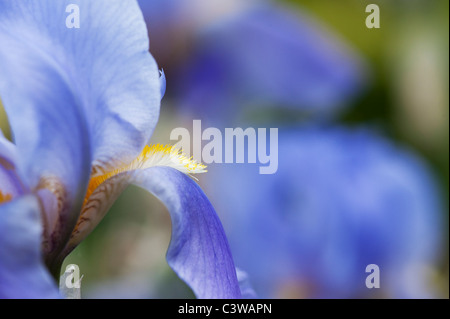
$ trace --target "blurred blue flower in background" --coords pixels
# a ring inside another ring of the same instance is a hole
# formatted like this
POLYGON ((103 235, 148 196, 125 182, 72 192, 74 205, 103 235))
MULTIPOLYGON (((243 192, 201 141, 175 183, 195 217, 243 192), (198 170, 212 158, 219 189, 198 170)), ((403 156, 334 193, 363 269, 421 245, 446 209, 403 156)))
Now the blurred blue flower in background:
POLYGON ((171 242, 167 254, 167 261, 174 271, 190 286, 198 298, 236 298, 241 296, 236 271, 222 226, 212 206, 198 185, 185 174, 203 173, 205 167, 186 158, 170 147, 146 146, 158 120, 160 103, 165 84, 161 78, 155 61, 148 51, 147 29, 136 1, 119 0, 17 1, 0 0, 0 94, 9 118, 14 137, 15 145, 0 134, 0 297, 13 298, 35 297, 33 298, 58 297, 57 287, 44 266, 43 259, 55 278, 59 278, 62 261, 97 225, 123 190, 130 184, 138 185, 157 196, 167 207, 171 215, 173 225, 171 242), (66 7, 71 3, 80 7, 80 29, 66 28, 66 7))
MULTIPOLYGON (((260 176, 253 165, 212 165, 206 179, 208 191, 215 192, 214 201, 223 219, 239 266, 246 270, 260 295, 273 297, 281 294, 297 296, 324 297, 374 296, 378 293, 398 297, 432 297, 426 277, 435 266, 442 232, 439 225, 440 210, 435 183, 420 159, 367 131, 287 129, 280 135, 279 171, 273 176, 260 176), (372 263, 379 264, 382 276, 382 292, 365 288, 365 267, 372 263)), ((169 57, 178 61, 168 69, 177 88, 171 92, 177 107, 182 109, 186 118, 208 120, 213 126, 246 126, 260 124, 273 127, 287 126, 281 110, 287 110, 291 127, 300 114, 309 116, 309 120, 331 116, 349 107, 368 84, 369 71, 361 57, 309 15, 274 1, 252 1, 240 6, 233 1, 213 1, 217 6, 222 5, 224 14, 204 19, 200 10, 208 1, 197 0, 189 10, 180 5, 178 15, 188 12, 181 20, 184 30, 174 34, 183 35, 190 40, 173 39, 179 45, 178 56, 170 55, 171 50, 165 46, 169 57), (199 22, 188 22, 193 19, 196 9, 199 22)), ((158 9, 153 7, 153 12, 143 10, 149 25, 154 21, 171 24, 169 20, 152 20, 158 9)), ((150 34, 158 36, 160 28, 150 28, 150 34)))
POLYGON ((265 297, 289 296, 298 297, 433 297, 429 278, 435 269, 442 239, 440 224, 441 208, 434 179, 420 158, 366 129, 354 130, 339 128, 294 128, 295 121, 334 120, 348 108, 370 83, 371 73, 364 60, 334 33, 328 30, 304 11, 273 1, 251 1, 197 0, 189 2, 184 0, 158 1, 140 0, 152 40, 151 53, 176 62, 165 68, 174 84, 168 93, 183 120, 200 119, 213 126, 224 127, 261 125, 280 128, 279 145, 279 171, 274 175, 259 175, 256 166, 243 164, 233 165, 212 165, 204 180, 225 225, 238 266, 246 270, 259 295, 265 297), (381 271, 381 289, 370 290, 365 286, 366 268, 370 264, 377 264, 381 271))
MULTIPOLYGON (((311 121, 318 119, 334 119, 334 115, 349 106, 368 84, 369 70, 360 56, 306 13, 296 12, 272 1, 253 1, 241 6, 235 5, 233 9, 206 22, 198 15, 199 23, 189 22, 196 16, 181 4, 177 14, 185 30, 176 34, 188 35, 190 40, 170 70, 176 87, 171 96, 186 118, 202 119, 216 126, 246 126, 261 123, 265 126, 282 127, 279 139, 279 170, 274 176, 260 175, 253 165, 214 165, 204 180, 225 223, 238 266, 246 270, 259 295, 265 297, 369 297, 386 296, 403 298, 433 297, 429 276, 436 267, 441 238, 439 201, 435 184, 426 167, 417 156, 403 150, 367 130, 290 128, 278 117, 284 108, 297 118, 300 113, 311 121), (365 285, 368 264, 377 264, 381 269, 382 290, 369 290, 365 285)), ((153 6, 153 12, 143 9, 149 25, 158 8, 153 6)), ((159 35, 158 28, 150 29, 150 34, 159 35)), ((195 1, 196 9, 207 1, 195 1)), ((170 24, 169 18, 157 22, 170 24)), ((225 1, 214 1, 224 6, 225 1)))
MULTIPOLYGON (((348 101, 356 96, 367 83, 367 76, 364 64, 360 57, 334 35, 313 19, 305 14, 294 12, 274 2, 260 1, 250 1, 240 5, 225 1, 213 1, 219 9, 222 5, 223 14, 209 14, 217 18, 202 21, 202 6, 209 8, 208 1, 196 0, 188 10, 183 0, 164 2, 160 1, 140 0, 147 21, 151 38, 156 38, 156 43, 152 42, 151 51, 158 55, 158 37, 168 36, 161 29, 165 30, 165 26, 182 29, 174 33, 184 35, 184 39, 171 38, 172 42, 188 41, 183 47, 185 52, 180 54, 179 61, 167 69, 174 82, 174 96, 182 110, 195 118, 230 124, 241 116, 243 107, 246 113, 274 106, 303 111, 307 115, 329 115, 348 105, 348 101), (178 11, 167 10, 168 4, 177 5, 178 11), (197 15, 193 14, 192 6, 197 10, 197 15)), ((170 52, 170 44, 165 46, 165 50, 170 52)))
POLYGON ((242 107, 246 105, 246 112, 266 107, 275 106, 302 110, 306 113, 319 114, 327 114, 335 112, 338 108, 346 106, 349 99, 354 97, 361 89, 365 83, 361 64, 356 55, 347 50, 334 38, 322 30, 320 26, 307 16, 293 13, 285 9, 266 5, 253 7, 204 31, 194 48, 194 53, 186 63, 186 67, 179 79, 180 81, 182 106, 194 109, 195 114, 207 114, 209 118, 214 117, 228 120, 231 115, 237 116, 242 107))
POLYGON ((374 297, 416 298, 433 297, 429 276, 435 270, 442 241, 440 218, 441 209, 435 183, 427 167, 417 156, 396 146, 366 129, 318 128, 281 128, 279 143, 279 169, 275 175, 259 175, 257 167, 246 164, 214 166, 210 171, 207 182, 212 200, 224 223, 237 265, 247 271, 257 294, 263 297, 323 297, 327 298, 374 297), (367 289, 364 282, 369 274, 364 271, 369 264, 379 265, 381 277, 381 289, 367 289))

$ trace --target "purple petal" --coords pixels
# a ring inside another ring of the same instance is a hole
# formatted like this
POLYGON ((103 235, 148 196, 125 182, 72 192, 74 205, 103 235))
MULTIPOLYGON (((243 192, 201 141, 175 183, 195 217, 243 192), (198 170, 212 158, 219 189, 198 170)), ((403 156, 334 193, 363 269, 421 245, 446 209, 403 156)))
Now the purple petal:
POLYGON ((188 284, 198 298, 240 298, 241 295, 234 264, 227 240, 221 223, 214 209, 200 187, 188 176, 174 169, 162 167, 154 167, 138 172, 134 179, 134 184, 142 187, 157 196, 167 207, 172 219, 172 235, 170 244, 167 254, 167 260, 172 269, 176 272, 178 276, 188 284))

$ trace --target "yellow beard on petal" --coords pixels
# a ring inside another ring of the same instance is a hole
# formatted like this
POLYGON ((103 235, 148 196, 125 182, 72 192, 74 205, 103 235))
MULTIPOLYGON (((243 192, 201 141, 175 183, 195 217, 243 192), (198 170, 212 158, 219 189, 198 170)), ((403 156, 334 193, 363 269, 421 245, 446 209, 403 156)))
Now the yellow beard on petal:
POLYGON ((191 158, 187 158, 178 148, 170 145, 158 145, 145 146, 142 152, 137 158, 127 165, 105 172, 104 167, 94 167, 92 172, 96 172, 91 177, 87 190, 81 212, 77 223, 72 233, 70 241, 66 248, 66 253, 70 252, 98 223, 103 217, 109 209, 113 202, 128 185, 129 181, 127 177, 127 173, 136 172, 140 170, 158 166, 163 167, 170 167, 189 175, 206 172, 206 166, 195 161, 191 158))
POLYGON ((157 144, 149 146, 146 145, 140 155, 128 165, 117 168, 104 174, 91 177, 87 190, 84 202, 85 205, 91 194, 104 182, 110 178, 121 173, 158 166, 170 167, 178 170, 183 173, 190 175, 191 174, 197 174, 207 172, 205 165, 196 162, 192 157, 190 158, 186 157, 184 153, 178 148, 171 145, 165 145, 157 144))
POLYGON ((0 189, 0 204, 8 202, 12 200, 12 195, 7 193, 5 194, 4 195, 0 189))

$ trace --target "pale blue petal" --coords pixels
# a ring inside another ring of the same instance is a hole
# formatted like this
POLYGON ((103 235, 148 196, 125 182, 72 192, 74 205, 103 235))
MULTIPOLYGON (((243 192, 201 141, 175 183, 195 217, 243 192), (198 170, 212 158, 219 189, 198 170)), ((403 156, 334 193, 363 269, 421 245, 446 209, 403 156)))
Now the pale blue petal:
POLYGON ((41 254, 41 236, 42 230, 39 212, 39 204, 35 197, 30 196, 26 196, 0 206, 0 298, 60 298, 56 284, 44 266, 41 254))
POLYGON ((189 285, 198 298, 240 298, 241 295, 234 264, 225 233, 213 207, 199 186, 188 176, 172 168, 160 167, 155 167, 140 171, 135 177, 134 183, 152 193, 162 201, 167 207, 172 219, 172 235, 170 244, 167 254, 167 261, 176 274, 189 285))
MULTIPOLYGON (((6 46, 2 40, 0 67, 9 73, 2 72, 10 86, 17 90, 10 94, 6 88, 0 87, 0 94, 21 95, 45 105, 47 101, 39 97, 45 96, 45 89, 55 95, 54 100, 60 99, 58 112, 47 110, 48 116, 60 112, 66 112, 66 120, 59 124, 66 127, 59 135, 68 135, 72 140, 81 140, 76 131, 82 129, 90 133, 91 145, 84 145, 84 152, 92 151, 92 158, 99 164, 113 160, 126 162, 133 159, 149 140, 157 121, 161 96, 160 91, 159 73, 155 61, 148 52, 148 44, 147 30, 141 13, 136 1, 130 0, 67 0, 57 1, 49 0, 35 1, 31 0, 17 1, 1 0, 0 5, 0 31, 2 38, 7 38, 6 46), (80 28, 67 28, 66 19, 70 13, 66 13, 66 7, 70 4, 78 5, 80 14, 80 28), (88 123, 87 128, 76 121, 79 115, 66 106, 75 102, 88 123), (49 83, 48 76, 62 83, 49 83), (23 64, 22 70, 12 71, 18 68, 17 64, 23 64), (39 79, 33 72, 39 73, 43 83, 39 79), (72 130, 72 126, 76 126, 78 130, 72 130), (69 135, 63 131, 74 132, 69 135)), ((12 120, 13 128, 17 137, 19 128, 13 112, 17 111, 11 98, 5 98, 4 103, 12 120)), ((28 121, 24 120, 25 125, 29 125, 28 121)), ((74 153, 79 150, 75 146, 74 153)), ((43 111, 39 109, 35 113, 43 111)))

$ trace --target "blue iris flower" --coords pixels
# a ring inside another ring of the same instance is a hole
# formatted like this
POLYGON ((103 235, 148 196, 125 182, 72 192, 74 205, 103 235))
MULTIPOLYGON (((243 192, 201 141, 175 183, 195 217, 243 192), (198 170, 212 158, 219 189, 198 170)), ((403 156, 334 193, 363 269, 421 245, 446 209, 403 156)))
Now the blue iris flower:
POLYGON ((249 164, 213 166, 206 182, 214 182, 210 195, 218 213, 223 212, 223 220, 236 262, 248 272, 256 293, 262 297, 317 297, 336 298, 385 296, 399 298, 421 298, 434 296, 429 275, 435 271, 442 242, 441 208, 436 185, 427 166, 414 154, 396 146, 367 129, 319 128, 280 128, 279 141, 279 167, 275 175, 258 175, 258 168, 249 164), (366 284, 366 266, 376 263, 380 270, 380 289, 367 289, 366 284), (217 180, 221 181, 220 192, 217 187, 217 180))
POLYGON ((119 194, 130 184, 136 184, 154 194, 168 207, 172 220, 172 236, 166 260, 180 278, 188 284, 199 298, 237 298, 241 296, 234 264, 222 226, 212 206, 199 186, 187 175, 204 172, 204 166, 188 159, 170 146, 146 146, 158 120, 160 102, 165 85, 162 81, 155 61, 148 51, 147 29, 136 1, 128 0, 40 0, 0 1, 0 95, 10 121, 15 143, 10 143, 1 133, 0 138, 0 298, 32 298, 59 297, 57 286, 50 274, 57 277, 64 258, 100 221, 119 194), (78 5, 80 13, 80 28, 66 28, 66 7, 70 4, 78 5))

